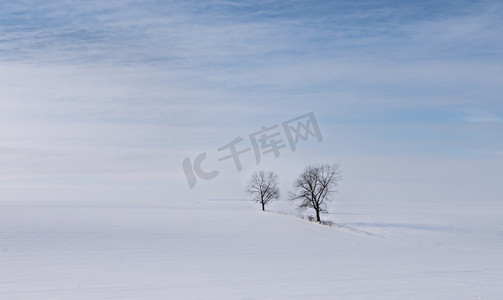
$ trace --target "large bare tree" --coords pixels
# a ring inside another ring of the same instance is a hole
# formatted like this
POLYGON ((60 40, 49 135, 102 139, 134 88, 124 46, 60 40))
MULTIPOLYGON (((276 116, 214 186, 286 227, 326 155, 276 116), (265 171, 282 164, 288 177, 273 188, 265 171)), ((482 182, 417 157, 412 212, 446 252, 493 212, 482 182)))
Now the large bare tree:
POLYGON ((253 198, 257 202, 261 203, 262 209, 264 211, 266 206, 270 201, 278 199, 280 195, 278 186, 279 178, 275 173, 268 171, 260 171, 254 173, 249 181, 247 185, 246 190, 253 198))
POLYGON ((321 221, 320 217, 320 213, 327 213, 327 202, 332 200, 330 197, 333 193, 337 191, 338 183, 342 178, 340 168, 338 164, 321 164, 317 165, 308 165, 294 183, 294 192, 290 194, 290 200, 301 200, 299 207, 301 209, 311 208, 315 210, 317 223, 321 221))

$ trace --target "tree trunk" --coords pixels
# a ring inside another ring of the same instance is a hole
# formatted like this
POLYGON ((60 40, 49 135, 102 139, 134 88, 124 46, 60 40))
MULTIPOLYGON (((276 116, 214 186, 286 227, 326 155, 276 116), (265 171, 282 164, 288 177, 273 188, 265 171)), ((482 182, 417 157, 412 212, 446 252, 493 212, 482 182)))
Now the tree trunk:
POLYGON ((319 209, 316 209, 316 214, 317 222, 320 223, 321 221, 320 217, 320 213, 319 209))
POLYGON ((262 206, 262 211, 265 211, 265 206, 264 202, 261 202, 262 206))

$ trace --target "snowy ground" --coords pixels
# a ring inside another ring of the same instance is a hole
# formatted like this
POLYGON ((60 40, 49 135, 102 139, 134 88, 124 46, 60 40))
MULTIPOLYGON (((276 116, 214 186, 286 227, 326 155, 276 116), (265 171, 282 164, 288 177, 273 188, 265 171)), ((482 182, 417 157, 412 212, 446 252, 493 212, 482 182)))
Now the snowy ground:
POLYGON ((271 212, 261 212, 258 205, 245 201, 208 201, 199 202, 139 203, 77 203, 71 202, 37 203, 0 201, 0 299, 251 299, 503 299, 503 205, 496 203, 334 203, 335 213, 324 217, 337 223, 338 227, 321 226, 298 218, 288 202, 270 205, 271 212))

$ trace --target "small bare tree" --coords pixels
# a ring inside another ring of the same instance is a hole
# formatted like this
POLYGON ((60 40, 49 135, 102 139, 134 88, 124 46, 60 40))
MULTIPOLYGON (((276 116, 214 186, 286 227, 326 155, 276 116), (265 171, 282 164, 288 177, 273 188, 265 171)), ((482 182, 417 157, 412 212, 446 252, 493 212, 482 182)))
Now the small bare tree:
POLYGON ((254 173, 248 183, 246 190, 253 198, 256 202, 260 202, 264 212, 266 206, 270 201, 278 199, 280 195, 278 185, 279 177, 275 173, 268 171, 260 171, 254 173))
POLYGON ((338 183, 342 178, 340 168, 338 164, 322 164, 318 165, 308 165, 294 183, 294 192, 290 194, 290 199, 293 201, 298 200, 302 201, 299 207, 301 209, 313 208, 316 213, 316 221, 321 223, 320 213, 327 213, 326 207, 328 206, 325 204, 331 200, 330 195, 337 191, 338 183))

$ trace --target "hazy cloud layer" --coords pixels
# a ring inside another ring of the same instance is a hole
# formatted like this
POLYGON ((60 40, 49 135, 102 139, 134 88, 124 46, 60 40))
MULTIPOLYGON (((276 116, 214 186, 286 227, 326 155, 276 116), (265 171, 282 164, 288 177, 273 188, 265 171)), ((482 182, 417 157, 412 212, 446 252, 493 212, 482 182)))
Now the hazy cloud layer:
MULTIPOLYGON (((180 161, 204 151, 212 153, 238 135, 243 137, 259 129, 314 111, 324 135, 323 143, 306 145, 305 152, 291 153, 268 162, 285 174, 289 164, 323 158, 344 160, 362 156, 393 163, 392 156, 427 157, 432 165, 447 157, 475 160, 493 159, 500 162, 503 145, 503 71, 502 7, 498 1, 422 1, 418 3, 399 1, 288 1, 47 1, 43 3, 28 1, 1 1, 0 17, 0 176, 4 187, 93 185, 100 188, 114 183, 142 188, 153 185, 161 191, 188 191, 180 161)), ((237 174, 232 168, 222 172, 222 178, 238 178, 233 193, 241 193, 240 180, 260 165, 248 164, 245 172, 237 174)), ((202 184, 202 189, 218 190, 223 180, 202 184)), ((490 164, 475 164, 491 175, 490 164)))

